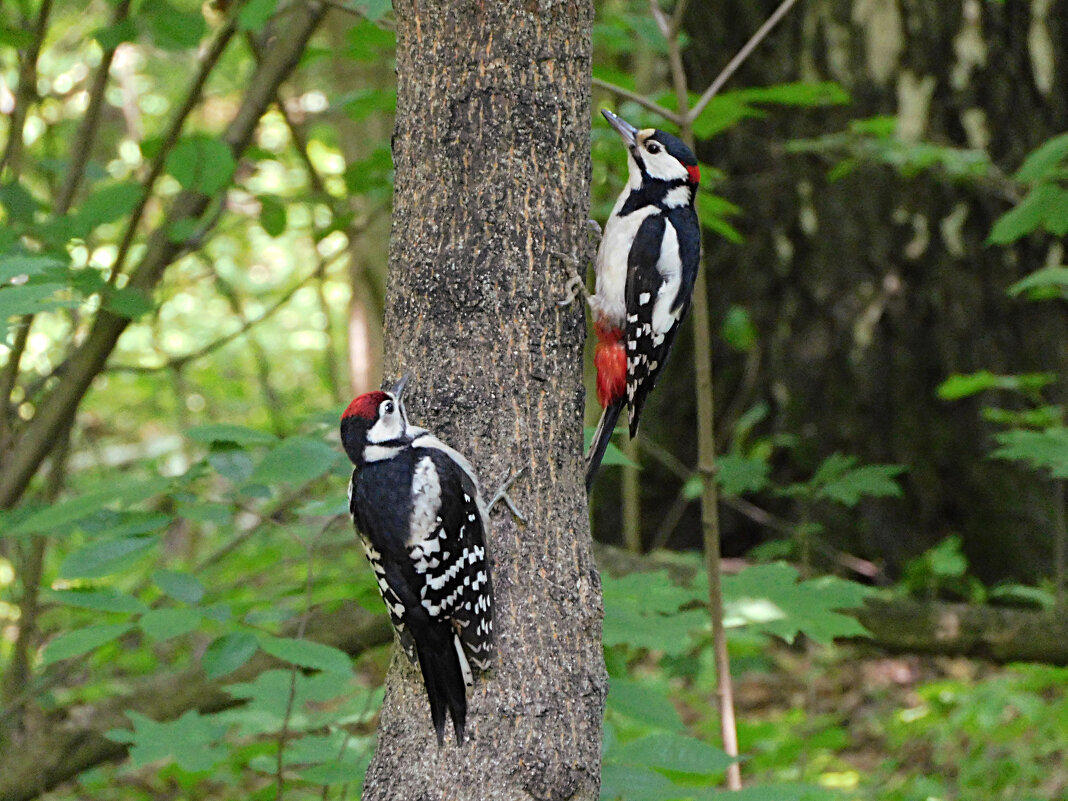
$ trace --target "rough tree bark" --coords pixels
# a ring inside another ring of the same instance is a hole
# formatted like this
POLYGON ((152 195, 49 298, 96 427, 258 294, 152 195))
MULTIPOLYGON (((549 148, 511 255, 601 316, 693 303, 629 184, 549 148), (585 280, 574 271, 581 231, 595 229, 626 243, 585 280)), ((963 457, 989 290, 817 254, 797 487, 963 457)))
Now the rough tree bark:
POLYGON ((398 102, 394 147, 396 177, 385 329, 385 375, 411 372, 409 413, 472 458, 489 493, 514 469, 527 468, 512 493, 529 522, 518 526, 506 512, 495 512, 488 542, 492 557, 498 661, 494 676, 471 693, 467 745, 437 748, 418 671, 397 656, 389 676, 376 755, 366 777, 365 799, 596 799, 598 792, 602 709, 607 686, 602 654, 600 584, 593 562, 581 468, 583 315, 579 304, 557 308, 567 278, 557 252, 578 258, 584 249, 590 178, 589 144, 592 4, 587 0, 484 3, 476 0, 396 1, 398 102))

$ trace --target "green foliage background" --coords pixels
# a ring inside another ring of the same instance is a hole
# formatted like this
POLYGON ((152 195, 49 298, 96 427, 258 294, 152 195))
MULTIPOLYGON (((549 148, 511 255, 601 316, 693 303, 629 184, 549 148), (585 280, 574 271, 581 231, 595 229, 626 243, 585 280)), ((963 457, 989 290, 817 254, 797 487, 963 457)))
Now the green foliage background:
MULTIPOLYGON (((7 147, 0 185, 0 335, 10 398, 4 448, 56 386, 102 309, 132 321, 79 412, 69 445, 15 506, 0 513, 0 661, 4 666, 4 726, 30 706, 46 714, 119 696, 143 680, 194 665, 221 683, 233 707, 158 721, 135 712, 107 738, 131 746, 125 762, 86 771, 52 797, 356 798, 370 754, 389 646, 372 647, 357 658, 304 636, 312 614, 352 601, 381 616, 376 588, 353 543, 343 491, 349 469, 334 436, 338 412, 352 391, 345 363, 377 382, 376 347, 348 348, 350 317, 359 311, 372 332, 380 321, 392 179, 388 140, 395 97, 390 4, 369 0, 337 8, 239 158, 221 138, 270 32, 282 27, 289 10, 272 0, 205 6, 185 0, 54 5, 48 17, 31 98, 13 95, 42 5, 22 0, 0 10, 0 103, 27 105, 22 153, 7 147), (129 286, 129 271, 158 230, 184 249, 154 293, 129 286), (80 139, 95 70, 108 50, 115 54, 94 140, 80 139), (230 24, 232 37, 185 117, 182 106, 207 46, 230 24), (168 216, 182 190, 210 198, 206 213, 194 219, 168 216), (233 674, 265 653, 277 661, 246 682, 233 674), (60 198, 71 168, 80 182, 67 203, 60 198), (26 613, 34 615, 30 642, 18 638, 26 613), (72 168, 78 149, 86 147, 84 169, 72 168)), ((742 710, 740 724, 747 787, 741 799, 1051 798, 1064 790, 1068 713, 1063 670, 1036 666, 1007 669, 883 660, 833 641, 866 635, 848 611, 872 590, 812 568, 834 560, 820 534, 858 505, 893 502, 908 464, 861 464, 855 456, 829 451, 809 471, 780 469, 797 451, 797 437, 765 433, 769 408, 759 404, 737 416, 716 476, 726 500, 788 505, 771 538, 725 586, 734 664, 754 685, 786 683, 793 693, 742 710), (857 662, 912 677, 880 683, 853 671, 857 662), (834 694, 852 718, 817 693, 834 694)), ((660 801, 717 797, 728 758, 719 748, 704 574, 690 555, 658 554, 649 572, 605 576, 605 649, 612 681, 606 718, 602 798, 660 801)), ((940 392, 946 400, 1005 391, 1021 402, 983 412, 1000 430, 990 452, 1056 482, 1068 478, 1068 444, 1062 406, 1045 395, 1064 383, 1057 374, 983 372, 948 377, 940 392)), ((1005 178, 985 153, 899 138, 893 118, 879 117, 787 145, 791 152, 834 159, 830 181, 874 163, 908 177, 934 170, 960 181, 1005 178)), ((1009 178, 1019 197, 989 233, 990 246, 1068 233, 1068 133, 1036 148, 1009 178)), ((605 0, 594 32, 596 77, 674 106, 662 77, 638 74, 666 50, 642 3, 605 0)), ((898 591, 979 601, 998 598, 1053 608, 1064 593, 1048 581, 987 588, 971 576, 958 539, 950 538, 910 563, 898 591)), ((711 102, 694 127, 702 140, 767 117, 850 103, 838 84, 793 82, 726 92, 711 102)), ((716 193, 722 174, 704 162, 699 211, 709 234, 744 247, 744 210, 716 193)), ((624 178, 615 134, 593 124, 593 217, 603 221, 624 178)), ((1064 304, 1068 267, 1048 264, 1012 286, 1011 295, 1064 304)), ((745 307, 735 304, 722 322, 722 339, 739 353, 751 352, 760 336, 745 307)), ((658 120, 639 105, 599 92, 594 103, 610 104, 641 128, 658 120)), ((679 477, 681 503, 699 496, 697 480, 684 469, 679 477)))

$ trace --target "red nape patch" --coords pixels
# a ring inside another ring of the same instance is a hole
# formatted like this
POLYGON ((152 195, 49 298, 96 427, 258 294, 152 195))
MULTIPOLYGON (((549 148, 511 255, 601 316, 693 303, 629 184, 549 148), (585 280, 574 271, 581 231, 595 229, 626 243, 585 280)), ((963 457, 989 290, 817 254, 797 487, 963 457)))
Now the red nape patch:
POLYGON ((623 396, 626 389, 626 352, 622 342, 623 334, 622 330, 597 323, 594 328, 598 341, 595 347, 594 361, 597 372, 597 395, 602 408, 606 407, 623 396))
POLYGON ((694 184, 700 184, 700 168, 696 165, 691 165, 686 167, 689 177, 690 182, 694 184))
POLYGON ((386 393, 381 391, 376 391, 363 394, 354 399, 345 410, 342 415, 342 420, 353 416, 357 416, 370 420, 374 418, 377 412, 378 406, 388 397, 386 393))

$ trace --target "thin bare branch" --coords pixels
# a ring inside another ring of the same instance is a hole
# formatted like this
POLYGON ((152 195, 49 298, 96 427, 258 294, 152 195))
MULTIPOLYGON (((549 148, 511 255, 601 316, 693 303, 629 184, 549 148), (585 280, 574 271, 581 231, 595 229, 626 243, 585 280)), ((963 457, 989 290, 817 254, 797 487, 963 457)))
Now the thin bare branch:
MULTIPOLYGON (((63 182, 57 194, 53 211, 53 217, 61 217, 69 210, 74 196, 84 176, 85 168, 95 142, 109 78, 109 72, 118 46, 104 49, 101 61, 95 73, 89 92, 89 102, 72 143, 63 182)), ((121 23, 127 18, 132 0, 121 0, 114 10, 111 21, 113 26, 121 23)))
POLYGON ((172 357, 162 364, 154 366, 130 365, 119 364, 108 366, 105 372, 121 372, 147 374, 180 368, 212 353, 233 341, 272 316, 283 306, 303 287, 316 276, 314 272, 292 286, 257 318, 244 320, 238 328, 189 353, 172 357))
POLYGON ((672 14, 671 25, 670 29, 673 38, 677 37, 678 32, 681 30, 684 18, 688 5, 688 0, 678 0, 672 14))
POLYGON ((26 347, 34 316, 29 314, 20 317, 15 329, 15 336, 7 362, 0 373, 0 450, 6 453, 13 435, 15 415, 11 403, 11 398, 18 376, 20 363, 26 347))
POLYGON ((686 116, 687 124, 692 125, 710 102, 734 73, 747 59, 752 52, 790 10, 798 0, 784 0, 780 5, 715 78, 686 116))
POLYGON ((183 101, 172 118, 170 124, 150 165, 149 171, 142 182, 142 192, 137 204, 132 211, 120 244, 109 281, 113 286, 123 269, 124 264, 137 233, 139 225, 152 194, 155 183, 163 171, 166 159, 177 143, 186 119, 200 101, 204 86, 236 31, 236 16, 231 15, 218 31, 201 58, 197 72, 183 101))
POLYGON ((592 81, 592 85, 610 92, 632 101, 661 116, 676 126, 681 127, 683 119, 677 114, 669 110, 647 97, 604 80, 594 77, 592 81))
POLYGON ((671 29, 671 21, 660 6, 658 0, 649 0, 650 11, 662 35, 669 41, 675 38, 671 29))
POLYGON ((30 106, 37 100, 37 63, 43 44, 52 7, 52 0, 43 0, 34 25, 33 39, 21 58, 15 103, 15 107, 12 112, 8 130, 8 140, 0 160, 0 174, 6 167, 16 178, 21 168, 21 157, 23 149, 23 130, 30 106))

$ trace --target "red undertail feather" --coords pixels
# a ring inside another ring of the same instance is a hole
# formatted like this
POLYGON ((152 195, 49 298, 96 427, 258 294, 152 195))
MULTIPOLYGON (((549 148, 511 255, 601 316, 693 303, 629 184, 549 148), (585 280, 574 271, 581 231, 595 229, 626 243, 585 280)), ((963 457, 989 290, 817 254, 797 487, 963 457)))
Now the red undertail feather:
POLYGON ((602 407, 606 407, 624 395, 626 388, 626 353, 623 342, 623 330, 600 323, 595 323, 595 331, 598 341, 595 349, 594 362, 597 372, 597 396, 602 407))

